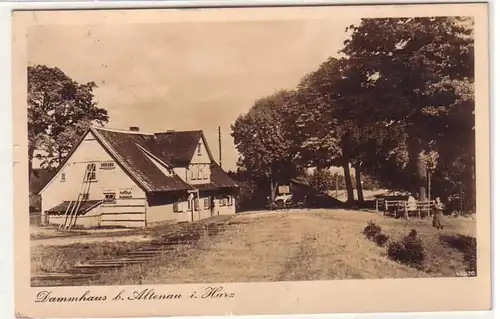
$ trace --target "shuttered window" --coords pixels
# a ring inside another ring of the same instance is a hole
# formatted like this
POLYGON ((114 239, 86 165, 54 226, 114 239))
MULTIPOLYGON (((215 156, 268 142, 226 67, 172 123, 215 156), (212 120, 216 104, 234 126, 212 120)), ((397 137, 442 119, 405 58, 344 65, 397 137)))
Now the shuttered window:
POLYGON ((183 212, 183 206, 181 201, 180 201, 173 203, 173 211, 176 212, 183 212))
POLYGON ((219 198, 219 206, 226 206, 226 197, 222 197, 224 198, 219 198))

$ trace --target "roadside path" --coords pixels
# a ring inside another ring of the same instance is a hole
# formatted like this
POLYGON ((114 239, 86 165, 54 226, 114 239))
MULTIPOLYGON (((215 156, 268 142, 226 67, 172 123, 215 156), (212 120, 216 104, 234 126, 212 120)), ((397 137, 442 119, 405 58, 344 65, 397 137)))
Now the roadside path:
POLYGON ((108 237, 90 237, 87 235, 83 235, 81 236, 75 236, 59 237, 43 239, 30 239, 30 247, 35 247, 43 245, 50 246, 62 246, 74 244, 88 244, 93 243, 116 242, 145 242, 153 240, 150 236, 137 236, 139 235, 120 236, 112 237, 112 234, 108 237))

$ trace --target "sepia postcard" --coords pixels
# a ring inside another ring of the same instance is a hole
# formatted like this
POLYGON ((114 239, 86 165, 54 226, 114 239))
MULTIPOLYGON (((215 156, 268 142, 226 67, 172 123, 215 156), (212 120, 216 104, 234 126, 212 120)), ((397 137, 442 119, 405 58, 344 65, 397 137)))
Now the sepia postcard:
POLYGON ((488 5, 484 3, 457 4, 353 5, 262 7, 13 11, 12 20, 14 163, 15 308, 17 317, 103 317, 349 313, 490 310, 491 292, 488 5))

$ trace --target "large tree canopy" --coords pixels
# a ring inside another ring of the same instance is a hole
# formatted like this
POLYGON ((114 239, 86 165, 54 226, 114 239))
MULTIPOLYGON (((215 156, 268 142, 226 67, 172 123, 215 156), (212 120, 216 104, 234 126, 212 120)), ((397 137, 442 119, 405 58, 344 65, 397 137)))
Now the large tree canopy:
POLYGON ((341 51, 348 56, 350 68, 346 76, 352 75, 370 88, 362 94, 363 104, 372 116, 373 123, 388 123, 387 127, 396 127, 405 128, 403 141, 408 153, 409 159, 408 173, 415 175, 410 181, 419 188, 422 198, 425 194, 426 167, 421 155, 431 152, 454 153, 459 150, 466 158, 471 152, 473 136, 473 84, 474 78, 472 21, 464 18, 438 17, 440 18, 405 18, 363 19, 359 26, 351 26, 352 36, 345 43, 345 48, 341 51), (454 150, 442 148, 455 140, 454 150))
POLYGON ((73 80, 57 67, 52 68, 44 65, 28 66, 28 116, 29 162, 30 176, 32 169, 32 162, 35 150, 42 150, 46 154, 38 156, 44 167, 51 167, 59 165, 74 144, 77 139, 91 123, 102 124, 108 122, 108 115, 106 110, 98 107, 94 99, 94 89, 98 86, 93 82, 81 84, 73 80))
MULTIPOLYGON (((258 120, 255 115, 256 105, 249 113, 238 120, 240 135, 234 135, 243 160, 242 166, 255 171, 272 172, 273 179, 287 176, 276 165, 290 171, 288 164, 324 169, 333 165, 344 167, 345 176, 349 176, 349 165, 356 169, 356 184, 361 185, 361 173, 376 179, 382 187, 420 192, 422 200, 428 195, 430 179, 435 186, 432 196, 449 196, 461 191, 474 203, 474 63, 473 23, 469 19, 457 17, 425 17, 421 18, 385 18, 363 19, 359 25, 346 28, 351 34, 337 58, 331 57, 301 80, 296 90, 287 92, 277 105, 286 105, 286 107, 273 107, 273 114, 258 120), (255 129, 271 135, 268 139, 256 138, 255 129), (254 129, 242 130, 244 122, 254 129), (242 144, 244 138, 257 145, 242 144)), ((354 200, 351 179, 346 178, 348 201, 354 200)), ((256 104, 269 104, 277 99, 276 95, 260 100, 256 104)), ((363 199, 362 191, 358 188, 358 199, 363 199)))
POLYGON ((273 197, 278 184, 282 182, 287 182, 290 177, 296 176, 300 170, 300 166, 296 160, 296 153, 292 141, 289 137, 286 128, 285 118, 287 102, 294 94, 289 91, 280 91, 270 96, 257 100, 248 113, 239 117, 231 128, 235 144, 237 149, 241 155, 239 161, 239 166, 246 171, 248 175, 256 181, 270 183, 271 191, 271 197, 273 197))

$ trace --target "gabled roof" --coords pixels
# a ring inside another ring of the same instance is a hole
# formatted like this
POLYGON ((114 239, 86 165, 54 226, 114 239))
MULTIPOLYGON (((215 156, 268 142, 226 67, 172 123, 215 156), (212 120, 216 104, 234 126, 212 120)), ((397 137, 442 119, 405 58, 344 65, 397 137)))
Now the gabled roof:
MULTIPOLYGON (((201 138, 205 144, 207 144, 203 133, 200 129, 194 131, 176 131, 156 133, 154 135, 157 150, 159 157, 164 159, 175 167, 186 167, 189 165, 201 138)), ((213 159, 209 149, 207 147, 207 151, 212 161, 213 159)))
POLYGON ((213 190, 221 188, 239 188, 238 184, 232 180, 226 172, 217 164, 213 162, 210 167, 211 170, 210 183, 206 184, 197 185, 195 186, 201 190, 213 190))
MULTIPOLYGON (((186 183, 178 176, 174 172, 171 177, 163 174, 157 166, 149 159, 141 148, 148 150, 155 155, 158 151, 153 135, 117 131, 99 128, 91 128, 96 136, 117 161, 123 165, 126 171, 130 173, 140 185, 143 185, 146 191, 172 191, 193 189, 193 187, 186 183)), ((165 166, 169 164, 160 158, 165 166)), ((173 167, 164 167, 167 169, 173 167)))
MULTIPOLYGON (((153 161, 167 170, 171 170, 176 167, 187 167, 190 163, 201 137, 206 146, 206 140, 202 131, 184 131, 166 132, 151 134, 132 131, 116 130, 99 127, 91 127, 81 138, 56 171, 53 177, 46 182, 40 189, 40 193, 46 186, 61 170, 88 133, 92 133, 100 144, 127 174, 146 192, 194 190, 194 186, 183 181, 179 176, 172 172, 172 176, 166 176, 153 161)), ((219 188, 238 187, 236 183, 216 164, 207 145, 207 151, 212 163, 211 168, 211 185, 219 188)))

